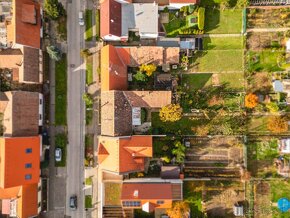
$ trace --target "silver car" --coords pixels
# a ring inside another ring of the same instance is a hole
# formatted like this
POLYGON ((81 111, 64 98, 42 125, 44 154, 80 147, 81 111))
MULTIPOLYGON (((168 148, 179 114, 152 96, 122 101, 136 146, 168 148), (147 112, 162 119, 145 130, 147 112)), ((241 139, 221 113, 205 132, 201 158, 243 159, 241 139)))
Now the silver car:
POLYGON ((61 148, 56 148, 55 151, 55 161, 60 162, 62 159, 62 152, 61 148))

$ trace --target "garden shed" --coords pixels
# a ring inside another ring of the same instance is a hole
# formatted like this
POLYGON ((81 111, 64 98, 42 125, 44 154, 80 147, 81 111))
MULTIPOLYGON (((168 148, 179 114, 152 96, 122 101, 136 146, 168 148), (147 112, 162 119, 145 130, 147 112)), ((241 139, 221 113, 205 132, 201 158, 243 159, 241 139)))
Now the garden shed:
POLYGON ((162 166, 161 169, 161 178, 164 179, 179 179, 180 171, 180 167, 178 166, 162 166))

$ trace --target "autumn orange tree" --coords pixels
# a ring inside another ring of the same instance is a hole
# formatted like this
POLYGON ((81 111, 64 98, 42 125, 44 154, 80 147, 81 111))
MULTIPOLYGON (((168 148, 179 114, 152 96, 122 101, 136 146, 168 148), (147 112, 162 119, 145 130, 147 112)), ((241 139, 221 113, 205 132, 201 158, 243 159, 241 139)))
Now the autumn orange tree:
POLYGON ((169 104, 169 105, 162 107, 159 112, 159 116, 161 121, 165 122, 169 121, 170 122, 174 122, 180 120, 182 116, 182 109, 180 105, 178 104, 169 104))
POLYGON ((166 211, 169 217, 172 218, 188 218, 190 213, 190 208, 188 204, 189 203, 187 203, 183 201, 179 201, 181 202, 176 202, 173 206, 172 208, 171 208, 166 211))
POLYGON ((250 93, 246 95, 245 98, 245 107, 249 108, 253 108, 257 106, 258 102, 258 96, 252 93, 250 93))
POLYGON ((273 116, 268 119, 267 128, 274 133, 280 133, 287 132, 288 130, 288 123, 286 118, 281 116, 273 116))

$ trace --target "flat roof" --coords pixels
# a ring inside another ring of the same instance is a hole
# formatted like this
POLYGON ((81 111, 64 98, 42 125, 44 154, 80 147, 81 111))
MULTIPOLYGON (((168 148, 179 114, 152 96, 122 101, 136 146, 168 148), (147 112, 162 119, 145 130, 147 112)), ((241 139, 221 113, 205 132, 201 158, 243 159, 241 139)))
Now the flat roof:
POLYGON ((138 29, 141 37, 149 34, 152 35, 158 35, 158 6, 157 4, 147 3, 142 4, 136 3, 132 4, 122 4, 122 36, 128 36, 128 30, 131 29, 138 29))

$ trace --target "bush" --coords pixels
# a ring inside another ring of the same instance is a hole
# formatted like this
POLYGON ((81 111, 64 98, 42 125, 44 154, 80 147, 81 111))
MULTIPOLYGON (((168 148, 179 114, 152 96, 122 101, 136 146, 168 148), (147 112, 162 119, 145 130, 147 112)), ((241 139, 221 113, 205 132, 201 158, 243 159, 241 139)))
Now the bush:
POLYGON ((56 20, 60 17, 65 15, 65 11, 61 3, 58 2, 58 0, 45 0, 44 5, 44 10, 50 19, 55 20, 56 20))
POLYGON ((271 102, 267 104, 266 107, 271 113, 274 113, 279 111, 279 107, 275 102, 271 102))
POLYGON ((61 60, 62 56, 62 54, 60 50, 55 46, 48 46, 47 45, 46 50, 49 55, 49 56, 52 60, 59 61, 61 60))
POLYGON ((146 74, 140 71, 138 71, 134 76, 133 74, 134 79, 136 79, 138 81, 142 82, 146 82, 147 81, 147 77, 146 74))
POLYGON ((203 30, 204 28, 205 13, 205 8, 201 7, 198 9, 198 28, 199 30, 203 30))

